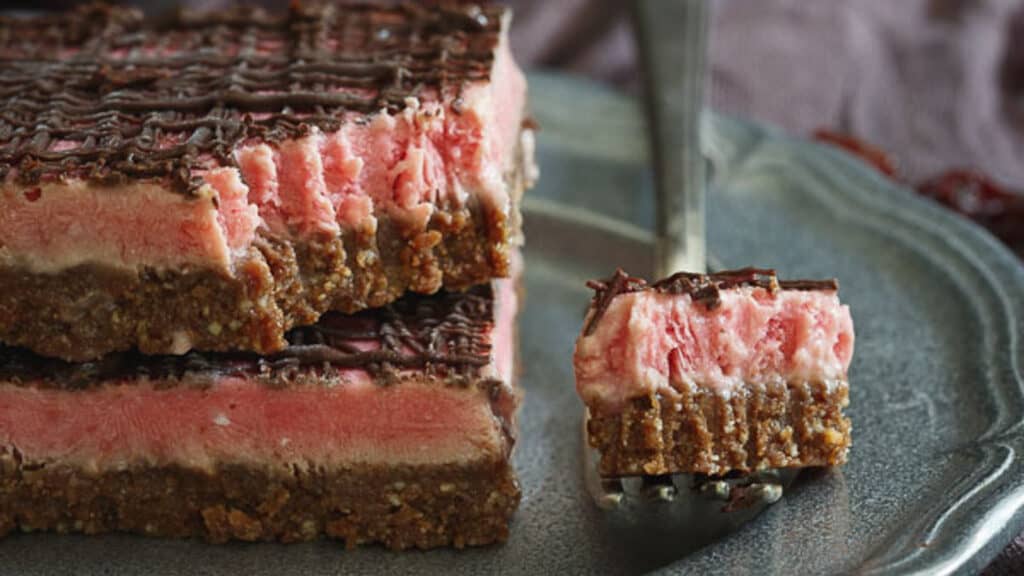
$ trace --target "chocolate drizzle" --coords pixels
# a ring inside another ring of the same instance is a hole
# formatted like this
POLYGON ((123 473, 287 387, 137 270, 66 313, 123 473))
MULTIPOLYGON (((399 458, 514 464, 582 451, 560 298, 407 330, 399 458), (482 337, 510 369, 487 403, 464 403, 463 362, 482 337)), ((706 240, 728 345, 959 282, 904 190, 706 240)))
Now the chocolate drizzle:
POLYGON ((136 352, 114 353, 92 362, 72 363, 39 356, 20 348, 0 347, 0 382, 30 383, 67 389, 81 389, 105 383, 151 379, 165 383, 206 384, 221 376, 255 377, 273 385, 284 385, 310 376, 319 381, 342 369, 354 368, 367 371, 380 383, 394 382, 401 378, 403 371, 412 370, 458 382, 475 377, 491 360, 491 332, 494 326, 494 295, 491 285, 481 285, 462 293, 443 292, 429 296, 411 294, 383 308, 368 310, 351 316, 338 313, 327 313, 317 324, 292 330, 287 336, 290 346, 278 353, 266 356, 244 353, 202 353, 194 351, 182 356, 147 356, 136 352))
POLYGON ((775 270, 748 267, 709 274, 680 272, 650 284, 641 278, 631 277, 619 268, 609 279, 588 281, 587 286, 595 291, 591 306, 592 312, 584 330, 584 337, 592 334, 613 300, 622 294, 652 290, 662 293, 677 295, 689 295, 693 301, 702 304, 709 310, 714 310, 721 305, 720 292, 724 290, 746 287, 762 288, 774 294, 780 290, 824 291, 837 291, 839 287, 837 279, 817 280, 800 280, 782 281, 778 280, 775 270))
POLYGON ((213 13, 184 13, 165 23, 148 23, 136 11, 95 4, 57 15, 26 19, 0 18, 0 180, 14 177, 25 185, 70 175, 101 182, 119 182, 129 179, 167 178, 176 189, 193 192, 201 184, 195 172, 218 165, 233 165, 232 150, 250 137, 271 141, 304 135, 315 127, 327 132, 340 128, 344 112, 370 114, 385 108, 393 112, 404 108, 407 97, 458 99, 466 83, 488 80, 500 32, 503 9, 497 5, 444 1, 428 3, 407 2, 396 6, 364 4, 293 4, 287 15, 274 15, 248 7, 213 13))
POLYGON ((591 306, 593 312, 584 329, 584 335, 588 336, 592 334, 601 318, 604 314, 614 298, 621 294, 639 291, 646 289, 646 281, 640 278, 628 276, 620 267, 608 280, 589 280, 586 285, 595 291, 591 306))

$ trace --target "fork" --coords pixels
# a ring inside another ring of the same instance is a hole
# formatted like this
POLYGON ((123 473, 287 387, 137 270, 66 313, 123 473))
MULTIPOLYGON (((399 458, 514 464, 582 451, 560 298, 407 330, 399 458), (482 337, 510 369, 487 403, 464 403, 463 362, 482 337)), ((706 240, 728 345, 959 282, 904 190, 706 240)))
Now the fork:
MULTIPOLYGON (((701 119, 706 61, 708 14, 708 0, 637 0, 634 4, 633 18, 646 80, 646 103, 651 137, 656 189, 655 277, 664 277, 678 271, 706 272, 708 259, 705 235, 705 158, 701 149, 701 119)), ((631 524, 657 519, 664 527, 666 519, 706 521, 708 512, 716 510, 726 515, 742 512, 743 522, 779 498, 797 472, 768 470, 745 476, 717 478, 685 474, 612 478, 599 476, 598 469, 599 454, 587 444, 584 418, 584 478, 587 489, 596 504, 603 510, 617 513, 631 524), (665 504, 674 502, 674 514, 666 514, 665 504)))

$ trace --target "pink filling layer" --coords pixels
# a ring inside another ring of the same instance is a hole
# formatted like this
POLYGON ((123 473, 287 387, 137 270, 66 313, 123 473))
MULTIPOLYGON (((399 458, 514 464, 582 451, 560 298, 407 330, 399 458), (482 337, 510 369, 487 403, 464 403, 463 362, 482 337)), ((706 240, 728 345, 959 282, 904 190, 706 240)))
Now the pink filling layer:
MULTIPOLYGON (((424 93, 422 102, 410 98, 406 109, 394 116, 382 111, 365 124, 348 117, 339 131, 327 134, 314 131, 311 135, 274 146, 253 142, 242 144, 235 153, 239 168, 213 168, 201 175, 208 185, 199 201, 189 201, 154 184, 112 188, 71 180, 26 189, 10 183, 2 184, 3 209, 0 214, 0 253, 40 271, 53 271, 88 262, 127 267, 145 266, 162 267, 195 264, 229 267, 232 255, 249 246, 261 224, 277 233, 300 237, 323 233, 335 235, 344 229, 374 232, 378 215, 387 215, 409 226, 425 227, 436 206, 462 207, 470 198, 507 213, 509 200, 502 176, 512 163, 526 96, 526 82, 504 43, 498 48, 491 82, 471 85, 464 90, 458 113, 449 102, 440 103, 435 94, 424 93)), ((70 143, 54 142, 55 150, 70 143)))
POLYGON ((480 390, 410 383, 385 388, 365 381, 328 388, 304 387, 276 390, 235 378, 223 378, 207 390, 185 389, 158 390, 146 385, 111 386, 88 392, 67 392, 0 385, 0 444, 17 448, 27 461, 59 462, 105 470, 138 462, 207 468, 217 463, 305 464, 323 466, 353 464, 421 464, 459 462, 500 456, 503 439, 485 393, 480 390))
MULTIPOLYGON (((276 389, 238 377, 221 377, 205 390, 119 382, 87 391, 64 391, 0 383, 0 447, 15 447, 28 462, 62 462, 98 470, 116 468, 138 462, 206 468, 224 462, 279 465, 418 464, 456 463, 504 456, 505 440, 487 390, 419 381, 414 373, 407 373, 408 381, 392 386, 377 385, 364 370, 346 370, 339 384, 276 389)), ((514 323, 517 306, 513 281, 498 281, 496 323, 491 333, 492 361, 483 376, 499 378, 508 388, 505 398, 514 398, 511 386, 514 352, 514 323)))
POLYGON ((614 299, 592 335, 578 339, 574 360, 578 391, 587 405, 614 410, 626 401, 656 391, 672 394, 675 385, 706 386, 727 394, 745 382, 763 383, 781 380, 845 380, 854 345, 854 330, 848 306, 841 305, 835 292, 781 291, 774 296, 760 287, 722 291, 721 306, 710 312, 703 304, 694 304, 688 296, 674 296, 650 291, 622 295, 614 299))
POLYGON ((251 241, 256 211, 239 203, 237 176, 216 171, 210 175, 221 189, 221 210, 217 211, 211 198, 189 201, 179 196, 169 194, 155 186, 142 184, 119 190, 99 190, 79 182, 22 189, 4 187, 0 193, 3 203, 0 213, 0 254, 4 259, 22 264, 41 272, 59 270, 87 262, 101 262, 130 267, 151 262, 156 254, 175 254, 187 261, 202 261, 223 267, 229 264, 231 250, 251 241))

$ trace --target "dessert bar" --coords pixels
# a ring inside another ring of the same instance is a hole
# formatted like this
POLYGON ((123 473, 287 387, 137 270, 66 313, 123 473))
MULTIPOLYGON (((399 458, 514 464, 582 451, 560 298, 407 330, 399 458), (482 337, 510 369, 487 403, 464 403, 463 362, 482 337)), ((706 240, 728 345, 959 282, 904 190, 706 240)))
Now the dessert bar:
POLYGON ((608 280, 590 283, 595 293, 574 357, 577 389, 588 409, 588 442, 600 452, 600 473, 605 476, 748 473, 764 469, 844 464, 850 444, 850 422, 841 411, 849 404, 847 372, 854 348, 854 332, 849 308, 839 302, 837 281, 779 281, 774 271, 749 268, 706 275, 680 273, 651 284, 619 271, 608 280))
POLYGON ((113 353, 93 362, 69 363, 43 358, 16 347, 0 349, 0 532, 44 530, 93 534, 119 530, 166 537, 194 536, 217 542, 232 540, 307 540, 323 535, 344 540, 350 546, 378 541, 392 548, 480 545, 505 540, 520 494, 510 459, 516 428, 517 390, 514 383, 516 294, 510 279, 456 293, 442 292, 431 296, 409 295, 389 305, 350 316, 329 312, 315 325, 292 330, 284 350, 264 357, 249 353, 191 353, 181 356, 143 356, 136 353, 113 353))
POLYGON ((519 241, 518 197, 534 175, 532 134, 524 117, 526 82, 507 49, 508 12, 499 5, 461 3, 342 4, 294 2, 286 13, 273 14, 249 7, 148 22, 135 10, 93 4, 55 15, 0 19, 0 341, 66 360, 88 360, 133 347, 147 354, 181 354, 190 350, 277 352, 286 345, 284 334, 294 326, 310 324, 329 309, 350 313, 387 304, 405 293, 464 288, 509 274, 510 251, 519 241))

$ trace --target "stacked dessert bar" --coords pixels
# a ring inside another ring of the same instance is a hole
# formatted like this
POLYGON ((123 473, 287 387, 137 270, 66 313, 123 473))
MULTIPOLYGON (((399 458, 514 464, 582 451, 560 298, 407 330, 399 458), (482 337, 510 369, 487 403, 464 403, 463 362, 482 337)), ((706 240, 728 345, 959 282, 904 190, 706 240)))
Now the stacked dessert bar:
POLYGON ((399 5, 295 4, 282 15, 239 9, 146 23, 136 11, 94 5, 51 16, 0 20, 0 440, 0 530, 122 531, 223 540, 305 540, 325 534, 352 545, 377 541, 396 548, 483 544, 504 539, 520 495, 509 459, 515 432, 515 325, 519 195, 533 178, 531 133, 524 122, 526 83, 507 50, 508 13, 494 4, 441 3, 399 5))

